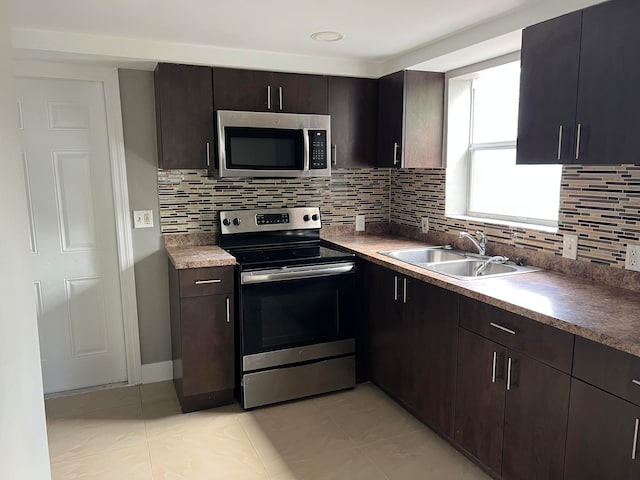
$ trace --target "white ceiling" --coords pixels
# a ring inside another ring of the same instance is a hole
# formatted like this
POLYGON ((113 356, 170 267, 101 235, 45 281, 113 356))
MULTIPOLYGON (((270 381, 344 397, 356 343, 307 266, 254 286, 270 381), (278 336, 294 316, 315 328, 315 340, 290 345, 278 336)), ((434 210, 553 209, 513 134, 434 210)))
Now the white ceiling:
POLYGON ((320 1, 288 0, 247 0, 243 1, 195 0, 54 0, 12 0, 13 43, 18 57, 39 58, 78 58, 87 60, 142 61, 182 61, 192 63, 238 66, 248 63, 250 67, 351 74, 373 76, 420 64, 422 68, 429 68, 428 60, 439 59, 438 69, 442 70, 466 61, 463 49, 489 41, 488 51, 502 53, 519 49, 519 36, 507 35, 528 24, 602 0, 329 0, 320 1), (327 30, 342 32, 345 40, 333 43, 315 42, 310 37, 310 33, 327 30), (475 32, 466 43, 460 40, 468 32, 475 32), (453 54, 452 61, 442 61, 441 57, 453 54))

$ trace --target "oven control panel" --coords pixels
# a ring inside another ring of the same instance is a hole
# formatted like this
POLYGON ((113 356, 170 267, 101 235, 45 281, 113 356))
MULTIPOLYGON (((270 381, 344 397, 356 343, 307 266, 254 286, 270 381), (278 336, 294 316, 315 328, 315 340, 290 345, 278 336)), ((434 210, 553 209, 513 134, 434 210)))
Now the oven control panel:
POLYGON ((317 229, 321 228, 320 212, 318 207, 296 207, 292 208, 220 211, 220 231, 222 235, 233 234, 286 230, 317 229))

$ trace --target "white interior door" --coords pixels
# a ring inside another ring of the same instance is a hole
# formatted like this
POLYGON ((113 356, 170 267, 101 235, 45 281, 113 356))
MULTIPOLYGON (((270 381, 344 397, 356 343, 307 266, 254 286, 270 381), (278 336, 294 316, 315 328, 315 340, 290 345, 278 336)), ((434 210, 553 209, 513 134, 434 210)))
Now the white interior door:
POLYGON ((112 186, 104 93, 102 82, 68 80, 19 78, 17 84, 26 187, 30 210, 32 260, 45 394, 127 381, 127 369, 112 186))

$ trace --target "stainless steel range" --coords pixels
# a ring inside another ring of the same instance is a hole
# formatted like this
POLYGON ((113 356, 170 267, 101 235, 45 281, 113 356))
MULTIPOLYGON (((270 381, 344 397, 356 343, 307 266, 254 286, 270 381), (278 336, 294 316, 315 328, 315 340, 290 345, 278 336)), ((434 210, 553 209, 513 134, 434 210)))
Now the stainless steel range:
POLYGON ((295 208, 221 211, 220 246, 235 256, 238 262, 237 273, 239 312, 239 361, 241 402, 244 409, 351 387, 355 386, 355 260, 353 255, 322 245, 320 239, 321 218, 318 207, 299 207, 295 208))

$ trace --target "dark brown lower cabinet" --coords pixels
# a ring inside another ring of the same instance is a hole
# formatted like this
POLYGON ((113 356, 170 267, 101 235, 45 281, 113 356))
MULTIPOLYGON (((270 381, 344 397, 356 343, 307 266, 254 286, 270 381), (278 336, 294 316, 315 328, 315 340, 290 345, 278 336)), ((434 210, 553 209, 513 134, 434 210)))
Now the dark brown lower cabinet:
POLYGON ((565 470, 565 480, 636 480, 640 478, 640 432, 638 432, 640 420, 640 407, 574 378, 571 385, 571 398, 567 440, 565 470))
POLYGON ((379 386, 422 421, 446 436, 452 436, 453 420, 453 402, 455 391, 455 368, 457 333, 458 297, 453 293, 372 264, 366 264, 363 285, 370 294, 367 308, 368 330, 368 346, 370 377, 379 386))
POLYGON ((531 358, 513 351, 480 336, 461 328, 459 333, 458 354, 458 368, 455 419, 455 441, 492 471, 504 479, 513 480, 537 479, 542 480, 562 479, 569 400, 570 379, 568 375, 531 358))

